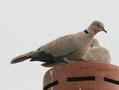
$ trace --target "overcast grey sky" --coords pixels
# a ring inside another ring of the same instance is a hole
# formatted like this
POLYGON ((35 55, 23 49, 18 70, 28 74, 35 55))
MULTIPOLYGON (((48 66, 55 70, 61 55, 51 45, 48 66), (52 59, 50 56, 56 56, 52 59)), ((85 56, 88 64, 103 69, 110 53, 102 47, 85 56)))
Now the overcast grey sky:
POLYGON ((110 50, 112 57, 112 64, 119 65, 118 57, 119 35, 119 0, 0 0, 0 42, 1 40, 0 49, 0 90, 42 90, 42 82, 44 73, 49 69, 42 67, 41 67, 39 62, 34 62, 32 63, 28 61, 14 65, 10 65, 9 60, 10 62, 10 59, 17 55, 36 49, 42 45, 60 36, 71 33, 79 32, 83 30, 94 20, 98 20, 102 21, 105 25, 105 27, 108 31, 108 34, 101 32, 96 36, 100 41, 102 45, 110 50))

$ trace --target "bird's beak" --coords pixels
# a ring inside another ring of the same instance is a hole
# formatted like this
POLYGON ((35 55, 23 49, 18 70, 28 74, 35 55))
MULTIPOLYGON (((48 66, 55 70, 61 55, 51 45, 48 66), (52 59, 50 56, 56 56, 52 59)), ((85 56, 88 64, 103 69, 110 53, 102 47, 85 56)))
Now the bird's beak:
POLYGON ((108 32, 103 28, 103 30, 106 34, 108 32))

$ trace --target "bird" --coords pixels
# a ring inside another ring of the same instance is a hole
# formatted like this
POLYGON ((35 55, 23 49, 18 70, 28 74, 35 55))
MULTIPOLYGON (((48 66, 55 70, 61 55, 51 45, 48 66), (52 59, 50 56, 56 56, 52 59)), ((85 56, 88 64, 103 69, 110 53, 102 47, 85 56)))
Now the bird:
POLYGON ((99 41, 95 38, 92 40, 91 46, 88 50, 86 54, 82 57, 81 58, 82 61, 91 62, 102 63, 111 64, 112 59, 111 61, 111 55, 108 49, 105 48, 100 45, 99 41))
POLYGON ((101 46, 99 42, 95 37, 92 41, 90 46, 86 54, 82 57, 77 57, 77 59, 75 60, 70 60, 65 57, 67 60, 67 62, 64 61, 60 62, 56 62, 49 64, 45 63, 41 64, 45 67, 52 67, 58 65, 62 65, 66 63, 67 64, 72 63, 76 63, 74 62, 78 61, 78 63, 83 62, 88 62, 103 63, 110 64, 112 60, 111 59, 111 55, 109 51, 109 50, 101 46))
POLYGON ((33 51, 26 53, 20 55, 14 58, 10 61, 11 63, 12 64, 13 64, 24 61, 28 59, 30 59, 30 61, 36 61, 45 62, 46 65, 51 64, 53 63, 65 61, 65 58, 69 59, 73 59, 76 60, 78 56, 79 57, 83 57, 87 51, 91 44, 91 42, 94 37, 98 32, 103 31, 106 33, 108 32, 104 29, 104 24, 100 21, 95 20, 95 21, 92 22, 88 27, 88 28, 83 31, 77 33, 71 34, 66 35, 58 38, 44 45, 40 46, 41 47, 33 51))

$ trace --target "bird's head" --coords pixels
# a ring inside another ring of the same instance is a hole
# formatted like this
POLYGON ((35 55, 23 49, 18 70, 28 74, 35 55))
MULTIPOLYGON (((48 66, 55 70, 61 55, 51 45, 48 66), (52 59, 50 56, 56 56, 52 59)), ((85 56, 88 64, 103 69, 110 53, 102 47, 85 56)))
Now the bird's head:
POLYGON ((93 21, 89 27, 88 29, 92 30, 96 33, 102 31, 104 31, 106 34, 107 32, 104 28, 104 24, 102 22, 98 21, 93 21))

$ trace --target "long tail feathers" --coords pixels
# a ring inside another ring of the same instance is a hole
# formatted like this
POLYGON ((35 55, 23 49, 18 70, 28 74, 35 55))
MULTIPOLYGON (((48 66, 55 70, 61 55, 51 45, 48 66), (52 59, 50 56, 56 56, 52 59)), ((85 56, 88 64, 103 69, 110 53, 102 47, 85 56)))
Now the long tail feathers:
POLYGON ((34 53, 34 51, 20 55, 16 57, 11 60, 11 64, 13 64, 21 62, 26 60, 30 58, 31 58, 31 57, 34 53))

